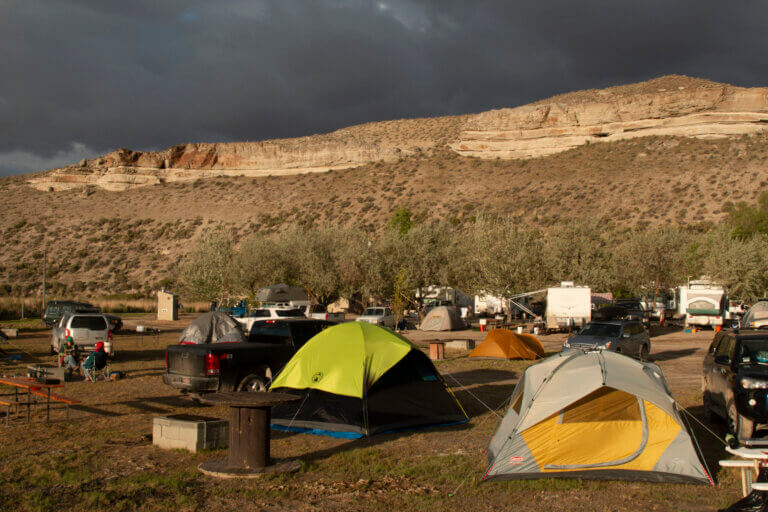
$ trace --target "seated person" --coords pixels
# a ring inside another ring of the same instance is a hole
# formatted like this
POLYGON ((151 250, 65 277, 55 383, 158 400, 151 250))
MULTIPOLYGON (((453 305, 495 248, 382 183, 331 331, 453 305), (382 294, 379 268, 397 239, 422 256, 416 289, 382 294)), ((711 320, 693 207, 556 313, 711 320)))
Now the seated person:
POLYGON ((66 368, 67 376, 67 380, 70 380, 74 371, 78 370, 79 360, 78 348, 73 339, 72 336, 67 336, 64 343, 59 348, 60 366, 64 366, 66 368))
POLYGON ((104 342, 96 342, 95 349, 84 362, 82 366, 85 377, 89 380, 95 380, 95 377, 92 377, 93 372, 97 370, 101 370, 107 366, 107 355, 104 349, 104 342))

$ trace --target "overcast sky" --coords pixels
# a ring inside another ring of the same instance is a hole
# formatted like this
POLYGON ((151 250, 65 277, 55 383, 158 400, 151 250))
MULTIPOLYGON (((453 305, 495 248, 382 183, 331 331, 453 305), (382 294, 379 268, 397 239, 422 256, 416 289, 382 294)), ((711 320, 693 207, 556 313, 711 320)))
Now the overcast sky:
POLYGON ((123 147, 150 150, 187 142, 252 140, 313 134, 367 121, 477 112, 498 107, 515 106, 563 92, 631 83, 671 73, 684 74, 745 86, 768 86, 766 2, 683 1, 465 0, 405 1, 303 0, 0 0, 0 175, 48 169, 123 147))

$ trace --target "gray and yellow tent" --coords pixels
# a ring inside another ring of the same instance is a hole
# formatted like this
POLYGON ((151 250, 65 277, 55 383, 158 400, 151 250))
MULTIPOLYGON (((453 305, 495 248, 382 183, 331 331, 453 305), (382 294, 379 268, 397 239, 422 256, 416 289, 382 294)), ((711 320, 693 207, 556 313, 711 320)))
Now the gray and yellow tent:
POLYGON ((416 427, 452 424, 468 421, 468 417, 427 356, 402 336, 379 326, 358 322, 349 322, 330 327, 313 337, 299 350, 275 379, 269 390, 301 396, 301 401, 272 408, 272 428, 350 438, 416 427))
POLYGON ((487 448, 489 466, 482 480, 528 479, 556 477, 565 478, 614 479, 688 483, 712 483, 694 448, 691 435, 684 424, 660 370, 656 365, 640 362, 612 352, 569 351, 551 357, 527 369, 512 394, 510 407, 487 448))
POLYGON ((454 307, 442 306, 432 308, 420 324, 418 329, 425 331, 447 331, 463 329, 466 327, 454 307))

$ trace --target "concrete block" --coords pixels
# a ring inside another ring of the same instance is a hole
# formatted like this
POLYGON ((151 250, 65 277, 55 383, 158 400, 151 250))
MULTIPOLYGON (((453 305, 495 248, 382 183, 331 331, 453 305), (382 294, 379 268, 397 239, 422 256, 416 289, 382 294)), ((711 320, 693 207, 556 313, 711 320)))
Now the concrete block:
POLYGON ((200 450, 226 447, 228 440, 228 432, 229 428, 228 421, 215 418, 180 414, 161 417, 154 417, 153 422, 153 444, 164 449, 185 449, 194 453, 200 450))
POLYGON ((445 342, 445 346, 446 350, 451 350, 462 351, 473 350, 475 347, 475 340, 452 340, 445 342))

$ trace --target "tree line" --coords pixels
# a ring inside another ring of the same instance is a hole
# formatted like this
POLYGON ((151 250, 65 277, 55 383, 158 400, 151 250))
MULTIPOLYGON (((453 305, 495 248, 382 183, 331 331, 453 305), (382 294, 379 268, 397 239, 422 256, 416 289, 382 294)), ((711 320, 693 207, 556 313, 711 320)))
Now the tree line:
POLYGON ((484 292, 500 297, 547 287, 566 279, 592 288, 595 292, 612 292, 617 297, 631 297, 684 284, 687 279, 707 275, 727 287, 731 297, 751 301, 768 294, 768 234, 743 205, 735 206, 728 222, 705 228, 670 226, 622 228, 594 220, 574 220, 540 230, 507 218, 479 217, 472 224, 457 226, 445 221, 414 223, 410 211, 398 208, 386 229, 374 234, 359 230, 330 226, 295 226, 277 234, 255 234, 243 240, 235 240, 226 229, 207 230, 182 262, 180 281, 188 298, 211 300, 229 297, 252 297, 259 288, 277 283, 287 283, 305 288, 312 299, 326 305, 341 297, 362 302, 398 302, 404 292, 435 284, 456 287, 469 294, 484 292), (750 224, 746 228, 733 224, 745 217, 750 224))

